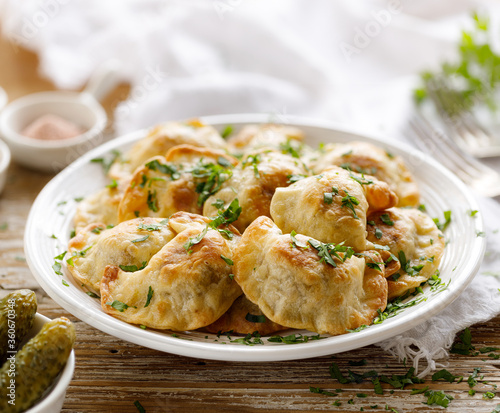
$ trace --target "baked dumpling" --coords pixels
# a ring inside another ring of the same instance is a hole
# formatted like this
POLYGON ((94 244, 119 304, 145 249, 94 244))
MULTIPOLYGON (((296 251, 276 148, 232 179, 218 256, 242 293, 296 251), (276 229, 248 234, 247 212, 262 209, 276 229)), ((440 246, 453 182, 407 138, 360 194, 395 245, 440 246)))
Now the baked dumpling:
POLYGON ((295 127, 277 124, 264 124, 260 125, 249 125, 245 126, 235 135, 229 138, 227 143, 230 151, 236 153, 244 153, 265 147, 269 147, 280 150, 280 146, 289 144, 292 141, 299 145, 304 139, 304 135, 303 131, 295 127))
POLYGON ((123 157, 119 162, 115 162, 112 166, 109 173, 110 177, 117 179, 121 179, 125 176, 132 174, 136 168, 142 165, 149 159, 155 156, 164 156, 168 150, 175 146, 185 144, 201 147, 206 147, 216 149, 226 149, 226 143, 214 127, 205 125, 196 119, 182 122, 169 122, 159 125, 151 129, 146 137, 137 142, 123 157))
POLYGON ((271 334, 287 328, 272 321, 263 315, 259 307, 247 299, 245 295, 241 295, 232 305, 218 320, 204 328, 204 331, 215 334, 227 332, 231 332, 237 334, 251 334, 257 331, 262 336, 271 334))
MULTIPOLYGON (((177 213, 187 218, 181 224, 181 228, 185 228, 152 257, 145 268, 135 272, 124 272, 119 267, 111 265, 106 267, 101 285, 101 304, 105 312, 129 323, 140 324, 153 328, 181 331, 198 329, 214 322, 227 311, 234 301, 241 293, 241 289, 232 278, 233 268, 227 261, 233 260, 233 248, 239 237, 238 233, 231 225, 225 229, 233 230, 231 239, 227 239, 218 231, 201 224, 200 219, 210 221, 204 217, 195 217, 190 224, 189 216, 193 214, 177 213)), ((176 214, 169 221, 172 225, 175 221, 176 214)))
POLYGON ((246 297, 257 305, 267 317, 276 323, 289 327, 336 335, 372 322, 378 311, 383 311, 387 303, 387 282, 384 276, 384 266, 378 253, 374 252, 366 252, 362 258, 352 255, 352 251, 337 252, 339 259, 330 253, 326 258, 324 254, 326 245, 308 237, 298 234, 294 238, 289 234, 282 234, 278 227, 268 217, 260 217, 248 227, 235 251, 235 279, 241 287, 246 297), (368 266, 369 262, 377 265, 368 266), (327 262, 334 262, 335 266, 327 262))
POLYGON ((68 251, 68 257, 73 257, 67 266, 74 278, 95 292, 99 292, 101 280, 106 266, 113 265, 131 269, 140 268, 169 241, 176 235, 165 220, 157 218, 138 218, 120 224, 108 230, 104 224, 92 224, 79 231, 75 237, 69 242, 68 251))
POLYGON ((237 160, 221 151, 187 145, 182 145, 171 148, 165 157, 158 156, 150 159, 143 165, 136 169, 119 205, 118 220, 121 222, 138 216, 167 217, 178 211, 184 211, 198 214, 202 213, 204 202, 211 192, 216 192, 224 181, 231 177, 233 167, 237 162, 237 160))
POLYGON ((366 216, 370 206, 374 209, 388 208, 397 204, 397 198, 386 183, 381 182, 372 177, 359 175, 337 167, 332 167, 319 175, 302 179, 285 188, 278 188, 273 196, 270 207, 271 216, 278 227, 285 233, 297 232, 314 238, 322 242, 343 243, 352 247, 358 252, 373 248, 366 238, 366 216))
POLYGON ((391 253, 400 260, 401 269, 388 279, 389 299, 397 297, 419 286, 436 273, 444 251, 445 244, 443 235, 431 218, 417 209, 401 208, 392 208, 386 211, 379 211, 369 215, 367 228, 368 232, 368 239, 372 242, 389 248, 391 253))
POLYGON ((223 184, 220 190, 206 200, 203 210, 203 216, 214 216, 221 207, 226 207, 237 197, 243 210, 239 218, 233 225, 241 232, 259 216, 270 216, 270 208, 271 200, 277 188, 289 186, 291 176, 303 176, 308 173, 299 160, 272 149, 262 149, 246 155, 233 171, 233 176, 223 184))
POLYGON ((392 154, 370 143, 355 141, 343 144, 329 144, 325 145, 321 153, 316 161, 312 162, 310 166, 314 173, 318 174, 327 168, 333 165, 340 166, 348 168, 352 171, 374 176, 381 181, 387 182, 393 191, 397 194, 399 201, 397 206, 417 206, 419 203, 419 191, 415 180, 403 161, 401 157, 392 154))
POLYGON ((119 188, 112 188, 106 187, 96 193, 86 197, 82 201, 78 203, 74 219, 75 231, 77 232, 92 223, 98 223, 106 225, 116 225, 118 222, 118 209, 122 195, 119 188))

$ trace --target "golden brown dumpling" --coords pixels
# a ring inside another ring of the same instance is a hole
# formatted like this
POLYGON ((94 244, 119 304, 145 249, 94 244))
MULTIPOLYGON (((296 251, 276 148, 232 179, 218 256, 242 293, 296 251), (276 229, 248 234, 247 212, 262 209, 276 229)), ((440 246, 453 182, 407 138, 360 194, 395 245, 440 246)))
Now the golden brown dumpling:
POLYGON ((150 159, 142 166, 136 169, 119 205, 118 218, 120 222, 139 216, 162 217, 167 217, 178 211, 183 211, 201 214, 204 202, 210 192, 217 190, 221 183, 231 177, 233 165, 237 163, 236 159, 227 155, 222 151, 197 147, 189 145, 183 145, 172 148, 165 157, 155 157, 150 159))
POLYGON ((138 218, 120 224, 108 230, 104 224, 92 224, 83 229, 70 241, 68 249, 68 257, 72 257, 73 265, 67 265, 74 278, 84 284, 95 292, 99 292, 101 280, 106 266, 111 265, 140 268, 169 241, 176 235, 165 220, 157 218, 138 218))
POLYGON ((98 223, 108 225, 116 225, 118 222, 118 208, 122 195, 119 188, 112 188, 106 187, 96 193, 89 196, 79 202, 74 219, 75 231, 77 232, 92 223, 98 223))
POLYGON ((386 211, 379 211, 372 214, 368 217, 368 238, 371 242, 389 247, 391 253, 400 259, 401 269, 388 279, 389 293, 389 299, 397 297, 419 286, 436 273, 444 251, 445 244, 443 235, 431 218, 417 209, 399 208, 392 208, 386 211))
POLYGON ((166 154, 168 150, 177 145, 187 144, 199 147, 206 147, 216 149, 225 149, 227 145, 213 126, 205 125, 198 120, 194 119, 183 122, 168 122, 152 128, 147 136, 136 143, 128 152, 120 162, 115 162, 111 168, 109 174, 111 178, 120 179, 134 172, 136 168, 142 165, 149 159, 155 156, 162 156, 166 154))
POLYGON ((259 307, 247 299, 245 295, 241 295, 232 305, 218 320, 203 329, 210 333, 232 332, 236 334, 251 334, 257 331, 261 335, 268 335, 287 328, 272 321, 265 317, 259 307), (266 321, 253 322, 251 318, 263 318, 266 321), (246 316, 250 314, 250 318, 246 316))
POLYGON ((304 141, 304 135, 303 131, 295 127, 277 124, 262 124, 260 125, 249 125, 245 126, 235 135, 228 139, 229 151, 236 153, 244 153, 265 147, 270 147, 275 149, 279 149, 281 145, 285 145, 291 141, 298 143, 304 141))
POLYGON ((344 262, 329 255, 336 266, 331 265, 319 256, 319 251, 310 244, 311 242, 321 250, 325 245, 299 234, 293 239, 289 234, 283 235, 277 226, 268 217, 260 217, 248 227, 235 251, 235 279, 241 287, 248 299, 257 304, 266 316, 276 323, 290 327, 335 335, 344 333, 349 329, 354 329, 364 324, 370 325, 378 310, 384 311, 387 301, 387 283, 383 273, 384 266, 378 253, 374 252, 365 253, 364 259, 352 255, 349 259, 341 252, 337 252, 344 262), (380 269, 368 267, 366 263, 377 263, 380 269))
POLYGON ((272 149, 262 149, 245 156, 233 171, 233 176, 223 184, 220 190, 206 200, 203 211, 204 216, 214 216, 223 204, 225 208, 237 197, 242 210, 238 220, 232 224, 241 232, 259 216, 270 216, 270 208, 271 200, 277 188, 288 186, 290 182, 290 176, 308 174, 299 160, 272 149), (221 205, 218 205, 217 200, 221 200, 221 205))
MULTIPOLYGON (((227 311, 234 301, 241 293, 241 289, 232 278, 233 267, 227 263, 227 259, 233 259, 233 247, 239 238, 238 231, 233 232, 232 240, 226 239, 219 231, 210 229, 200 238, 208 227, 201 224, 200 219, 208 221, 205 217, 195 217, 190 224, 185 218, 181 224, 182 231, 153 256, 145 268, 135 272, 125 272, 115 265, 106 267, 101 286, 101 303, 104 311, 124 321, 158 329, 169 329, 179 331, 198 329, 214 322, 227 311)), ((175 221, 176 213, 170 220, 172 225, 175 221)), ((185 217, 192 214, 177 213, 185 217)))
POLYGON ((388 183, 399 199, 398 206, 417 206, 419 203, 419 191, 415 180, 403 161, 401 157, 392 154, 370 143, 353 141, 345 144, 327 144, 319 156, 317 160, 311 163, 311 168, 313 172, 318 174, 330 166, 335 165, 351 169, 352 171, 374 176, 378 179, 388 183))
POLYGON ((272 218, 278 227, 285 233, 297 232, 325 242, 339 243, 344 242, 359 252, 370 249, 371 245, 366 239, 366 217, 369 206, 368 200, 372 200, 374 209, 385 208, 396 205, 397 198, 390 190, 386 184, 372 177, 364 177, 337 167, 332 167, 317 176, 305 178, 285 188, 278 188, 272 199, 270 210, 272 218))

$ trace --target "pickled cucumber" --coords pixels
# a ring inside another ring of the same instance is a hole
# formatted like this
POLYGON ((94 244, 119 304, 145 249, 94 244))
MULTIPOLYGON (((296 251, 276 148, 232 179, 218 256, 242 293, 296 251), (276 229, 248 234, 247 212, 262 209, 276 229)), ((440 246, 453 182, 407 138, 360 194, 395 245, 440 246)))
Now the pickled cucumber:
POLYGON ((14 358, 10 357, 0 370, 0 412, 18 413, 31 407, 41 397, 44 392, 53 382, 66 363, 74 344, 75 338, 74 326, 67 318, 61 317, 45 324, 40 332, 19 350, 14 358))
POLYGON ((9 350, 16 350, 19 344, 31 329, 35 318, 37 307, 36 295, 33 291, 26 289, 11 292, 0 301, 0 365, 4 363, 7 358, 9 350))

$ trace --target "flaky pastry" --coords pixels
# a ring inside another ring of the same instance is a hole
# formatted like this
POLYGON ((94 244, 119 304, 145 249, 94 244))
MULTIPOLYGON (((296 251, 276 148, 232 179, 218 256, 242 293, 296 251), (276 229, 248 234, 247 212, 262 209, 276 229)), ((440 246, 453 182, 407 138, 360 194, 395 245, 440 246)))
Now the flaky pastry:
POLYGON ((389 247, 391 253, 399 259, 402 268, 388 279, 389 299, 397 297, 419 286, 436 273, 444 251, 445 244, 443 235, 431 218, 417 209, 401 208, 392 208, 386 211, 379 211, 370 215, 367 220, 373 224, 367 226, 369 240, 374 243, 389 247))
MULTIPOLYGON (((297 233, 295 240, 288 234, 282 234, 278 227, 268 217, 260 217, 248 227, 235 251, 235 255, 240 258, 235 262, 235 279, 241 287, 246 297, 257 305, 270 320, 288 327, 336 335, 372 322, 378 311, 383 311, 387 303, 387 282, 383 274, 384 266, 378 253, 371 252, 360 258, 353 256, 346 258, 342 252, 339 257, 347 259, 343 262, 335 258, 335 267, 319 257, 318 252, 310 243, 310 238, 297 233), (379 269, 366 266, 369 262, 377 263, 379 269)), ((313 244, 318 245, 314 239, 313 244)))

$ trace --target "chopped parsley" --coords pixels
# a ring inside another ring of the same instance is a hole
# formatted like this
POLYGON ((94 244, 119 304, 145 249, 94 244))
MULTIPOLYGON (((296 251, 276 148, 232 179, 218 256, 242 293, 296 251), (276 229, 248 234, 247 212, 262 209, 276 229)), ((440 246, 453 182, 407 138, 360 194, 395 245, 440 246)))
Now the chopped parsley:
POLYGON ((449 211, 444 211, 444 222, 442 223, 440 223, 439 218, 433 218, 433 220, 438 228, 439 230, 444 231, 448 227, 451 222, 451 210, 447 210, 449 211))
POLYGON ((85 293, 87 294, 87 295, 93 298, 101 298, 98 295, 92 292, 89 291, 85 293))
POLYGON ((118 187, 118 183, 117 183, 116 179, 112 179, 112 182, 110 184, 106 185, 107 188, 114 189, 118 187))
POLYGON ((450 350, 450 353, 465 355, 470 355, 471 351, 476 349, 472 344, 472 338, 471 333, 469 328, 466 328, 458 337, 458 342, 454 342, 450 350))
POLYGON ((212 162, 208 163, 201 160, 191 169, 187 171, 198 181, 195 190, 199 195, 198 202, 198 206, 202 206, 208 198, 218 192, 221 188, 223 183, 232 177, 233 172, 232 171, 233 165, 226 159, 220 156, 216 164, 212 162))
POLYGON ((391 219, 388 213, 385 213, 380 215, 380 220, 385 224, 389 226, 393 226, 394 224, 394 223, 391 219))
POLYGON ((144 164, 148 169, 159 172, 170 177, 171 180, 176 180, 180 178, 180 172, 179 167, 175 165, 170 163, 162 164, 158 160, 154 160, 144 164))
POLYGON ((151 301, 154 291, 150 285, 149 287, 147 297, 146 304, 145 302, 144 308, 148 307, 151 301))
POLYGON ((145 241, 149 238, 149 234, 148 234, 144 236, 130 241, 133 243, 137 243, 145 241))
POLYGON ((134 306, 130 306, 120 301, 116 300, 115 300, 111 303, 106 303, 106 305, 109 305, 115 309, 120 312, 125 312, 123 311, 129 308, 138 308, 134 306))
POLYGON ((137 265, 119 265, 119 267, 122 271, 127 272, 136 272, 145 268, 147 264, 146 260, 145 262, 144 260, 139 268, 137 265))
POLYGON ((319 241, 313 239, 309 239, 308 242, 317 252, 317 253, 320 258, 320 262, 324 262, 334 267, 338 267, 334 260, 334 257, 338 259, 339 261, 344 262, 348 259, 351 258, 355 251, 350 247, 345 246, 343 242, 339 244, 335 244, 331 243, 326 244, 319 241), (339 255, 339 252, 343 253, 343 257, 339 255))
POLYGON ((267 320, 265 316, 263 315, 255 315, 248 313, 247 313, 245 317, 246 320, 253 323, 265 323, 267 320))
POLYGON ((345 189, 344 191, 346 195, 342 198, 342 202, 341 207, 346 207, 351 210, 355 219, 360 219, 357 215, 355 210, 355 206, 359 205, 359 201, 355 196, 351 196, 345 189))
POLYGON ((301 242, 296 239, 296 237, 297 233, 293 230, 291 231, 290 237, 292 241, 291 244, 292 248, 298 247, 303 248, 309 248, 309 245, 301 242))
POLYGON ((260 173, 259 173, 257 165, 261 162, 261 156, 260 154, 256 154, 254 155, 249 155, 244 159, 242 163, 242 167, 245 168, 250 165, 253 168, 254 174, 256 178, 260 178, 260 173))
POLYGON ((443 380, 452 383, 456 380, 454 379, 458 379, 462 376, 456 376, 451 373, 447 370, 446 369, 442 369, 432 375, 432 381, 443 380))
POLYGON ((280 144, 280 148, 283 154, 287 154, 295 158, 299 158, 302 154, 303 150, 303 144, 294 140, 288 137, 286 142, 280 144))
POLYGON ((373 180, 365 178, 364 174, 361 174, 361 177, 358 176, 353 174, 350 170, 349 173, 350 178, 357 182, 361 185, 368 185, 373 184, 373 180))
POLYGON ((249 346, 258 345, 263 345, 264 343, 261 339, 261 335, 256 331, 252 333, 248 333, 245 337, 236 339, 229 341, 232 343, 237 343, 244 344, 249 346))
POLYGON ((223 130, 221 133, 221 137, 224 139, 225 139, 230 136, 233 132, 233 128, 232 125, 227 125, 223 130))
POLYGON ((449 404, 454 398, 452 396, 448 395, 442 391, 427 390, 424 394, 427 397, 427 401, 423 404, 432 405, 438 405, 446 408, 449 404))
POLYGON ((139 401, 137 399, 135 402, 134 400, 134 405, 137 409, 139 412, 140 413, 146 413, 146 411, 139 401))
POLYGON ((158 212, 159 210, 157 195, 157 191, 155 189, 153 192, 149 190, 148 189, 147 201, 147 205, 150 210, 154 212, 158 212))
POLYGON ((234 263, 233 260, 221 254, 220 257, 224 260, 226 264, 231 266, 235 264, 234 263))
POLYGON ((305 343, 311 340, 319 340, 327 337, 321 337, 319 334, 310 336, 299 334, 292 334, 287 336, 275 335, 268 338, 268 342, 291 344, 305 343))
POLYGON ((308 177, 307 175, 303 174, 293 174, 287 176, 287 184, 291 184, 308 177))
POLYGON ((111 152, 111 156, 109 159, 101 158, 95 158, 90 161, 93 163, 100 163, 102 167, 105 174, 107 174, 109 171, 114 162, 120 158, 121 157, 121 153, 120 152, 116 150, 112 150, 111 152))
POLYGON ((309 389, 311 393, 322 394, 327 396, 336 397, 338 396, 338 393, 335 393, 324 390, 318 387, 313 387, 311 385, 309 389))
POLYGON ((217 210, 218 208, 218 210, 223 208, 225 203, 224 202, 222 199, 216 199, 216 201, 210 205, 214 206, 217 210))
POLYGON ((136 229, 150 231, 160 231, 161 229, 161 222, 160 225, 156 224, 148 224, 140 223, 136 229))

